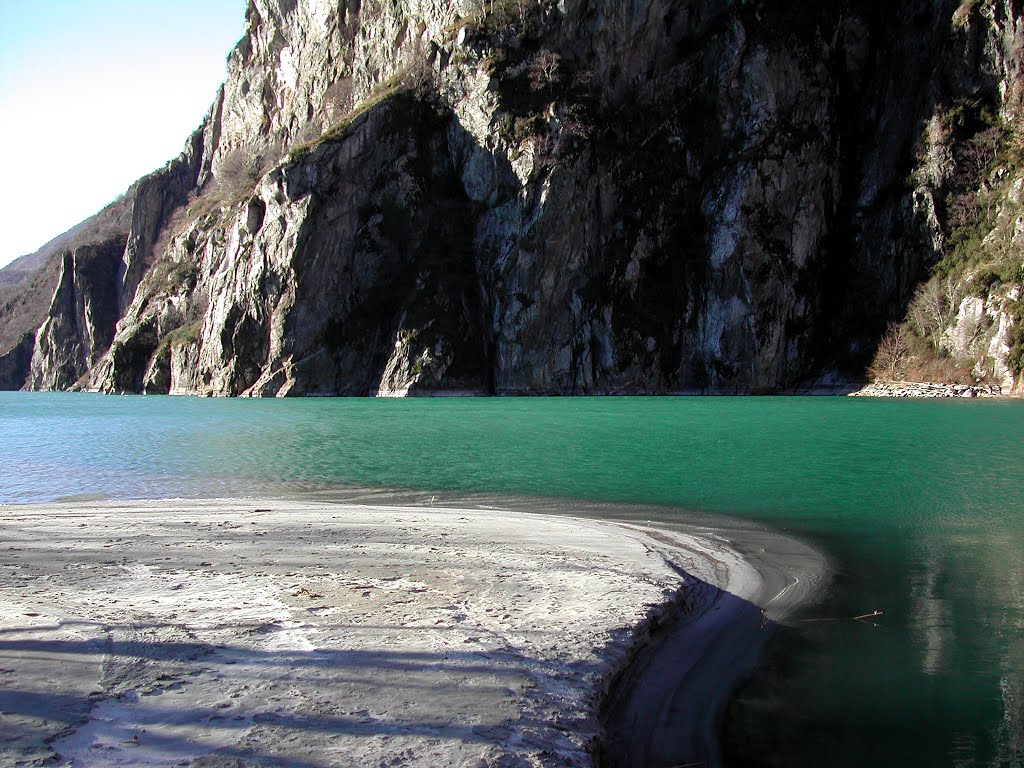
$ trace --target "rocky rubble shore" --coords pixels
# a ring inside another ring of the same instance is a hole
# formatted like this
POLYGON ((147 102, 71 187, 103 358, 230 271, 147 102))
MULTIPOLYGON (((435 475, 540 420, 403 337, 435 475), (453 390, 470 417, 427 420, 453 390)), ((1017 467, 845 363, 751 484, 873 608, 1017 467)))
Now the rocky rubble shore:
POLYGON ((913 398, 950 398, 954 397, 967 398, 988 398, 1005 396, 1002 389, 999 385, 974 384, 976 385, 934 383, 930 382, 872 382, 849 396, 913 398))

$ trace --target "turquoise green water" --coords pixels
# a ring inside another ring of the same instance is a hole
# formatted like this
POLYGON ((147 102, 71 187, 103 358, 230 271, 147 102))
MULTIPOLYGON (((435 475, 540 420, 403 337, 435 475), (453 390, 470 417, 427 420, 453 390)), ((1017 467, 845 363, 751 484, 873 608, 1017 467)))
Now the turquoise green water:
POLYGON ((730 514, 763 521, 818 543, 838 569, 832 594, 808 619, 842 619, 874 610, 885 612, 876 625, 842 620, 806 622, 782 633, 780 651, 733 705, 728 725, 732 764, 1024 766, 1024 402, 897 401, 833 398, 671 398, 249 401, 0 393, 0 502, 26 502, 94 492, 119 497, 271 492, 337 484, 525 494, 666 505, 665 516, 685 520, 685 510, 730 514))

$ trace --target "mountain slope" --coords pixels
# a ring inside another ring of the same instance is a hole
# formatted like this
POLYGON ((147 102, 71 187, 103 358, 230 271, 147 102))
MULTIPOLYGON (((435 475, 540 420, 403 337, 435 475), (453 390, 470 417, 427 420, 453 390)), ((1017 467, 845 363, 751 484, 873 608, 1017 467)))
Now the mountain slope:
POLYGON ((248 5, 245 36, 229 59, 228 79, 207 119, 177 161, 140 183, 123 252, 105 251, 114 282, 81 278, 74 258, 65 260, 23 380, 31 387, 238 395, 421 393, 450 389, 500 393, 669 392, 769 392, 815 378, 827 371, 862 372, 890 321, 901 320, 918 287, 950 252, 951 232, 962 226, 948 203, 986 182, 973 166, 953 161, 938 175, 928 170, 944 150, 957 154, 955 135, 932 140, 934 122, 959 104, 1012 128, 1021 100, 1020 11, 1013 2, 911 2, 883 7, 851 2, 728 2, 506 2, 257 0, 248 5))

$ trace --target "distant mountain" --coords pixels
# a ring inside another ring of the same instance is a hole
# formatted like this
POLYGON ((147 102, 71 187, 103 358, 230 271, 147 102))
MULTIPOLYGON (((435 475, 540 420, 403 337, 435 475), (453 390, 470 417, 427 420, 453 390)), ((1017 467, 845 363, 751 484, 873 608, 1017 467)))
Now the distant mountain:
POLYGON ((11 286, 16 286, 26 282, 43 266, 63 251, 73 249, 83 244, 102 240, 113 234, 127 235, 130 225, 130 217, 133 203, 131 191, 110 204, 98 213, 73 227, 50 241, 33 253, 21 256, 0 269, 0 292, 11 286))

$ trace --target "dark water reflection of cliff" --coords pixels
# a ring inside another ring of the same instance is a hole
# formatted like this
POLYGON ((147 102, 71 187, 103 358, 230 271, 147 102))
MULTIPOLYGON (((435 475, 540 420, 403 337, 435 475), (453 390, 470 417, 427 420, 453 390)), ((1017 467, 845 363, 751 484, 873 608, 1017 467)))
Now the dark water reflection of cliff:
POLYGON ((772 644, 766 664, 733 701, 726 723, 727 765, 736 767, 798 765, 860 766, 867 765, 1024 766, 1024 535, 947 535, 936 530, 932 535, 903 541, 898 561, 873 557, 870 550, 837 540, 828 543, 842 565, 832 596, 816 611, 819 621, 801 622, 783 630, 772 644), (874 620, 849 621, 881 604, 886 611, 874 620))

